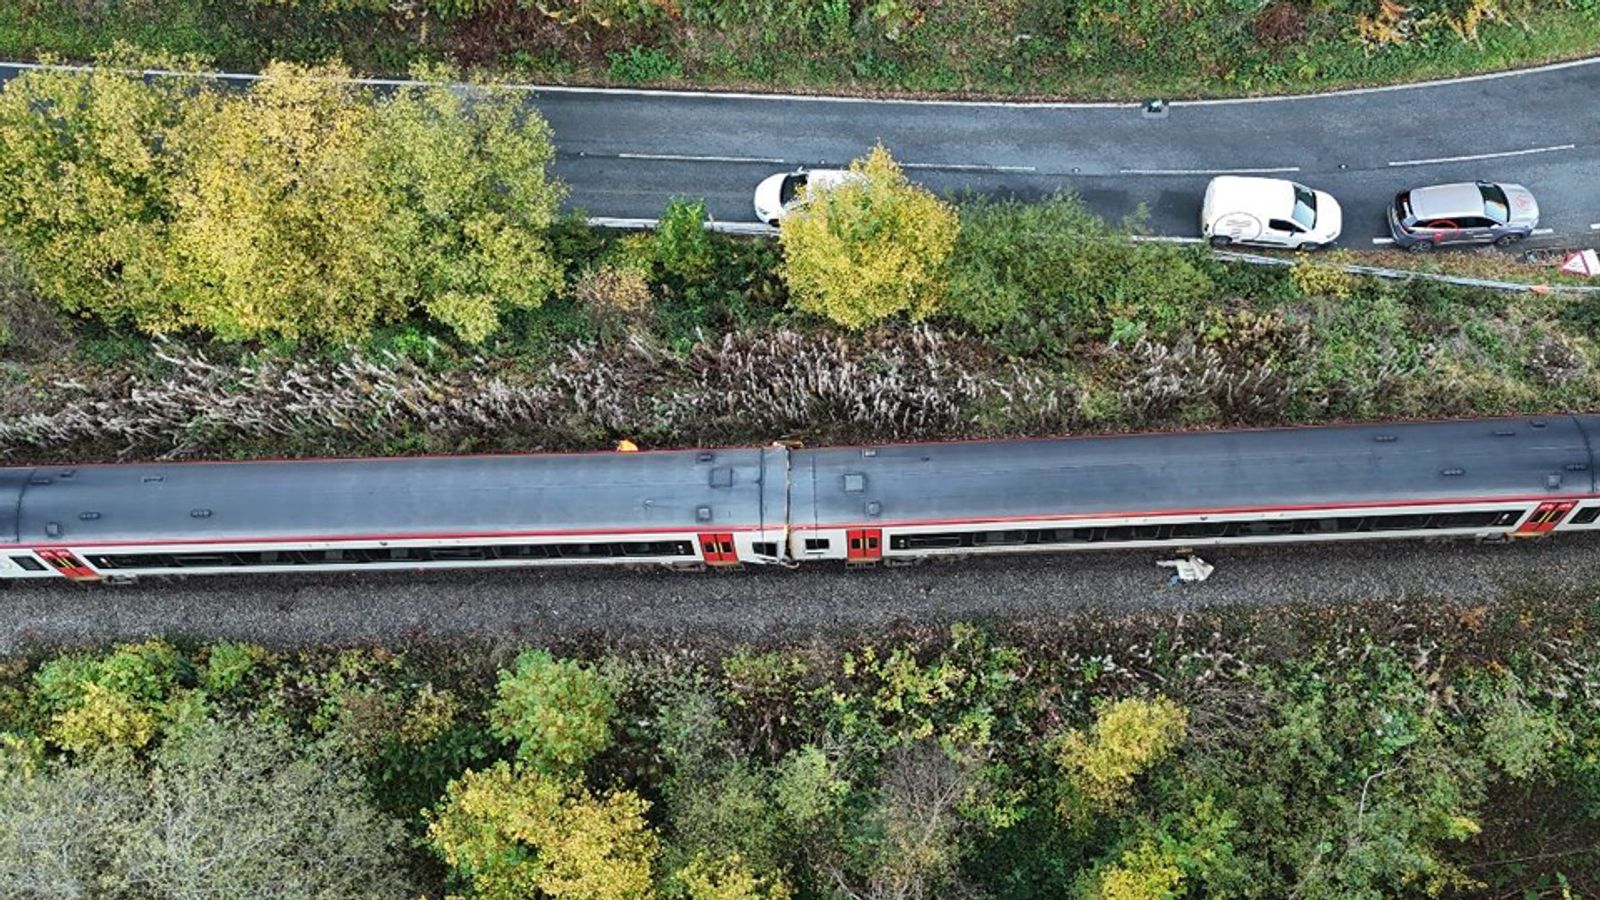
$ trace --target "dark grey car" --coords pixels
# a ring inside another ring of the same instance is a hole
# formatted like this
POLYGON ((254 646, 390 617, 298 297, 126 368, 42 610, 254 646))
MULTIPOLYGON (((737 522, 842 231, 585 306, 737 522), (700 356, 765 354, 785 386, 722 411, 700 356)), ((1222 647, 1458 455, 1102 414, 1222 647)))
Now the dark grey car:
POLYGON ((1388 220, 1395 244, 1414 252, 1427 252, 1437 247, 1490 244, 1503 247, 1527 238, 1538 224, 1539 208, 1532 194, 1524 186, 1479 181, 1437 185, 1418 188, 1398 194, 1388 210, 1388 220))

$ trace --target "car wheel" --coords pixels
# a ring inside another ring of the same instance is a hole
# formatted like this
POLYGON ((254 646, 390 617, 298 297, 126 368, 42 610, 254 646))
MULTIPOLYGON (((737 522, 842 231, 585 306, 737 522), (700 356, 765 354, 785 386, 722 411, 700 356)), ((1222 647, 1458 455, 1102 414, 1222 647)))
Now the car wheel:
POLYGON ((1434 248, 1434 244, 1432 241, 1422 240, 1409 245, 1406 249, 1411 253, 1418 254, 1431 252, 1434 248))
POLYGON ((1218 235, 1210 238, 1209 243, 1212 248, 1225 248, 1233 243, 1229 237, 1218 235))
POLYGON ((1500 236, 1493 242, 1495 246, 1503 248, 1511 246, 1525 239, 1526 235, 1518 233, 1513 233, 1500 236))

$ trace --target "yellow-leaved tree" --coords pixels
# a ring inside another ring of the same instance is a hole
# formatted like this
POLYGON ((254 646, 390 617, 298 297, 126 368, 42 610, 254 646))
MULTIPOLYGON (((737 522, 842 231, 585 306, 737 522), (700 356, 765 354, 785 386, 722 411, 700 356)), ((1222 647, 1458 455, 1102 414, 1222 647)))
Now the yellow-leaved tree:
POLYGON ((1187 728, 1187 711, 1166 696, 1152 699, 1128 698, 1104 706, 1097 713, 1096 720, 1088 733, 1077 730, 1069 732, 1061 739, 1055 755, 1057 764, 1067 776, 1069 791, 1060 808, 1063 815, 1071 819, 1085 805, 1096 811, 1111 810, 1126 801, 1137 777, 1170 756, 1181 744, 1187 728))
POLYGON ((396 317, 405 310, 404 274, 393 271, 379 235, 392 206, 367 164, 376 121, 374 109, 341 67, 272 64, 249 91, 215 95, 213 103, 188 115, 182 150, 184 168, 173 195, 178 217, 173 225, 174 250, 185 275, 184 325, 212 330, 225 339, 244 339, 275 333, 290 337, 356 338, 379 320, 396 317))
POLYGON ((401 88, 377 107, 374 171, 391 203, 379 230, 387 265, 412 288, 413 301, 468 342, 481 342, 498 328, 503 310, 538 307, 562 282, 562 272, 544 238, 564 198, 564 188, 545 174, 555 155, 549 125, 524 107, 523 97, 498 86, 473 86, 470 103, 445 83, 450 73, 441 69, 422 69, 414 74, 426 84, 401 88))
POLYGON ((170 216, 169 189, 177 157, 171 144, 197 91, 190 79, 165 79, 146 83, 136 72, 142 64, 187 69, 194 64, 180 59, 137 57, 122 52, 97 58, 97 67, 83 71, 33 70, 8 80, 0 92, 0 238, 18 254, 41 293, 69 312, 92 314, 110 322, 130 321, 150 331, 175 325, 178 314, 168 264, 167 229, 170 216))
POLYGON ((862 328, 903 312, 919 319, 937 310, 946 288, 945 263, 954 246, 960 224, 954 207, 908 180, 881 143, 866 156, 851 163, 851 171, 859 176, 817 191, 781 222, 780 239, 784 253, 783 275, 795 305, 851 328, 862 328))
POLYGON ((474 896, 487 900, 523 900, 540 896, 556 900, 645 900, 653 895, 652 864, 660 843, 643 818, 649 804, 630 791, 616 791, 597 798, 578 784, 527 769, 515 770, 502 760, 484 771, 468 771, 451 783, 438 809, 430 817, 427 840, 462 879, 472 884, 474 896))

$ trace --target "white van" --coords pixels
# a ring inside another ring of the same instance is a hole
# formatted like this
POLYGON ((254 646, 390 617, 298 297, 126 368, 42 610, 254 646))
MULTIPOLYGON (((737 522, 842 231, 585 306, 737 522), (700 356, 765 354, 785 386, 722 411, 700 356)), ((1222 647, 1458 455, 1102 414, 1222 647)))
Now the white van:
POLYGON ((1342 212, 1338 203, 1331 195, 1288 180, 1253 177, 1222 176, 1212 179, 1205 193, 1201 219, 1202 235, 1215 247, 1240 244, 1307 250, 1321 249, 1337 240, 1342 230, 1342 212))

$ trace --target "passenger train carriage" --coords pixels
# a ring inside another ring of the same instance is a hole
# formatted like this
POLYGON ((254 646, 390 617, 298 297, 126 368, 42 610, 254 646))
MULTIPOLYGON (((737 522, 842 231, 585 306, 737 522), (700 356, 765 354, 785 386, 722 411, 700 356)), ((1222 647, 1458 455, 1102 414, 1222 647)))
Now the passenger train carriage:
POLYGON ((1600 415, 1215 432, 809 449, 770 448, 662 452, 17 468, 0 469, 0 579, 64 578, 87 581, 155 575, 586 564, 733 565, 838 560, 859 563, 987 553, 1140 547, 1156 548, 1417 537, 1525 537, 1600 527, 1591 435, 1600 433, 1600 415))

